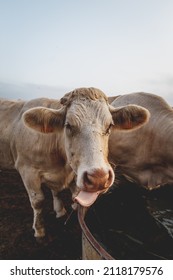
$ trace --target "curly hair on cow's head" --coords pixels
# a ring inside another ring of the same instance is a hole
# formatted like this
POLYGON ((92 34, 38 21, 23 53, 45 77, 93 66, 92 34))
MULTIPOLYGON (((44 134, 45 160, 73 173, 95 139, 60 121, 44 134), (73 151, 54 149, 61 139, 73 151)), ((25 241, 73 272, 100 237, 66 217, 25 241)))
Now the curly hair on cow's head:
POLYGON ((89 88, 85 88, 85 87, 83 88, 78 88, 70 92, 65 94, 64 97, 61 98, 60 101, 62 105, 66 105, 66 106, 70 105, 73 100, 77 99, 81 99, 85 100, 88 99, 95 100, 104 99, 108 104, 108 99, 106 95, 99 89, 91 87, 89 88))

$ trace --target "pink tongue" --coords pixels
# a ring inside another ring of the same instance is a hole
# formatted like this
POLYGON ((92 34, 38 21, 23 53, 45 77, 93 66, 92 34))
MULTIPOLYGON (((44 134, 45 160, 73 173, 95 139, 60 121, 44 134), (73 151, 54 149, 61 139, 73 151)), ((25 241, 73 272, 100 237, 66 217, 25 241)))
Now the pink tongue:
POLYGON ((78 195, 75 197, 75 201, 79 203, 81 205, 85 207, 89 207, 90 206, 94 203, 98 196, 100 192, 99 191, 95 192, 92 192, 80 191, 78 195))

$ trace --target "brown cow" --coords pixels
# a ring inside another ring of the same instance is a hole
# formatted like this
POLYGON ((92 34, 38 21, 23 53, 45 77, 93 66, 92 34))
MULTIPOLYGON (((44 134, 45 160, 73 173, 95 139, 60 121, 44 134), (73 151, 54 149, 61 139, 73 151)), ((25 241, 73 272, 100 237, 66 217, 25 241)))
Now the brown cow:
POLYGON ((57 194, 64 188, 69 187, 75 176, 78 189, 82 189, 88 192, 94 192, 98 190, 104 192, 110 187, 114 180, 114 173, 108 161, 108 140, 111 127, 122 129, 129 129, 138 127, 148 120, 149 111, 139 106, 127 106, 115 109, 109 106, 107 98, 104 93, 97 89, 93 88, 79 88, 65 95, 61 100, 61 104, 58 100, 45 99, 41 98, 27 102, 2 100, 0 102, 0 168, 15 168, 19 171, 29 196, 30 201, 34 212, 34 219, 33 226, 36 237, 44 237, 45 231, 42 215, 42 211, 44 196, 41 187, 41 183, 45 183, 51 188, 54 202, 54 207, 57 217, 61 216, 66 212, 57 194))

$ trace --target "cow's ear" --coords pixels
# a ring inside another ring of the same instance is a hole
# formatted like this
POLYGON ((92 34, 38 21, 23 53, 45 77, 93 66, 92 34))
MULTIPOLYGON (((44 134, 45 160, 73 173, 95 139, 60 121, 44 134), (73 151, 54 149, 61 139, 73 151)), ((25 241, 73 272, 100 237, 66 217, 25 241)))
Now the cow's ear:
POLYGON ((44 133, 50 133, 58 131, 58 130, 63 128, 65 116, 65 113, 64 108, 57 110, 41 107, 36 107, 26 111, 23 115, 23 118, 25 125, 37 131, 44 133))
POLYGON ((114 123, 114 128, 118 129, 122 129, 126 130, 138 128, 139 127, 146 123, 149 119, 150 115, 149 111, 143 107, 135 105, 129 105, 125 106, 119 107, 116 108, 112 106, 110 106, 110 111, 112 115, 114 123))

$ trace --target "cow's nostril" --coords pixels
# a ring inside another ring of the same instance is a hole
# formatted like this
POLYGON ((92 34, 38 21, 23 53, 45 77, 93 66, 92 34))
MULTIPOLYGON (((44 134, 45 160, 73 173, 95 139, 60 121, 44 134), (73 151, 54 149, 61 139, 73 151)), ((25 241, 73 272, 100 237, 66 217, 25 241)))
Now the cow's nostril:
POLYGON ((109 172, 109 180, 112 180, 114 176, 113 177, 113 173, 110 169, 109 172))
POLYGON ((84 183, 88 185, 91 185, 92 183, 92 178, 91 177, 93 176, 89 175, 86 171, 84 174, 84 183))
POLYGON ((114 175, 113 171, 109 170, 107 182, 108 186, 111 186, 113 183, 114 179, 114 175))

